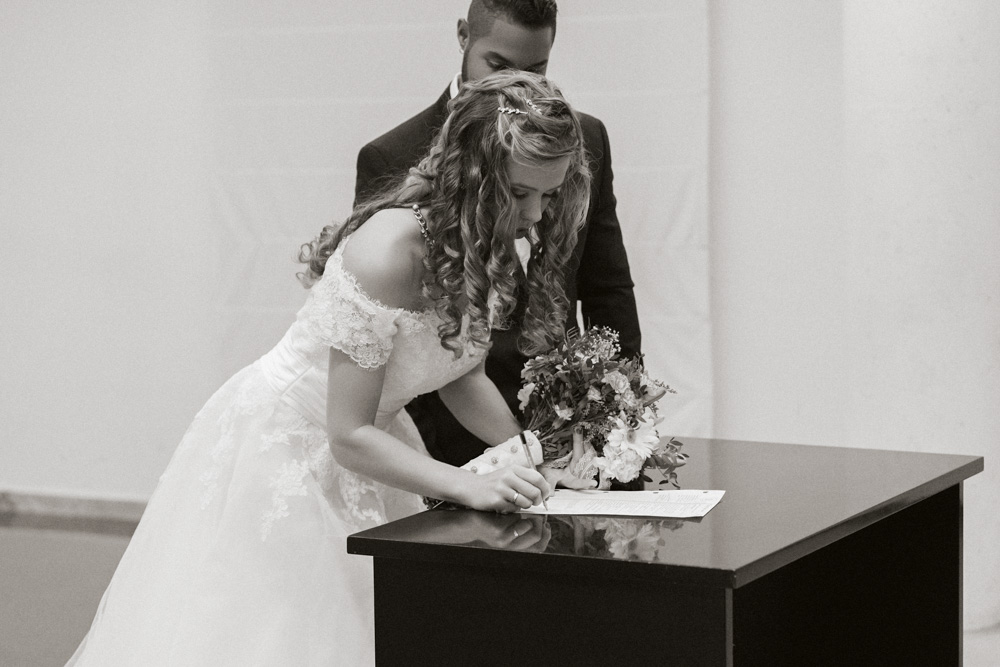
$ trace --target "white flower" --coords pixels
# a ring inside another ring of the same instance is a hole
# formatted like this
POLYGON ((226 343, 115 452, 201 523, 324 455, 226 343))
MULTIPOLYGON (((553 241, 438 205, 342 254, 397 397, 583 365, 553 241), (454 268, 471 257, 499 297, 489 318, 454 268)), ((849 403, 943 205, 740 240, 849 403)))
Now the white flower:
POLYGON ((647 458, 632 450, 623 450, 615 448, 609 444, 604 447, 603 456, 596 458, 591 462, 602 472, 602 477, 613 478, 621 482, 628 482, 638 477, 647 458))
POLYGON ((630 390, 630 385, 627 377, 618 371, 612 371, 604 375, 603 381, 614 389, 619 394, 623 394, 628 390, 630 390))
POLYGON ((607 441, 603 449, 602 456, 593 462, 601 471, 602 477, 613 478, 621 482, 628 482, 638 477, 646 461, 653 453, 659 441, 659 436, 652 422, 640 422, 636 428, 631 428, 620 418, 615 418, 613 427, 607 435, 607 441))
POLYGON ((531 395, 536 387, 535 382, 531 382, 524 385, 518 392, 517 397, 520 401, 519 408, 522 412, 527 405, 531 395))
POLYGON ((608 445, 617 450, 631 450, 644 459, 650 457, 659 441, 659 437, 654 425, 649 422, 640 422, 636 428, 632 429, 620 418, 614 418, 614 426, 607 436, 608 444, 605 448, 606 453, 608 445))
POLYGON ((641 402, 632 390, 629 388, 622 392, 620 392, 622 400, 626 406, 633 408, 640 406, 641 402))
POLYGON ((651 452, 657 450, 660 440, 660 436, 655 424, 663 420, 657 417, 648 409, 644 411, 643 418, 632 431, 633 438, 637 441, 643 443, 650 448, 651 452))
POLYGON ((663 417, 658 415, 653 406, 647 406, 644 410, 641 418, 644 423, 655 427, 657 425, 661 423, 664 419, 663 417))
POLYGON ((560 405, 555 407, 555 412, 558 417, 564 420, 568 420, 572 418, 574 414, 573 410, 560 404, 560 405))
POLYGON ((601 392, 595 387, 590 387, 587 394, 588 399, 592 401, 601 401, 601 392))

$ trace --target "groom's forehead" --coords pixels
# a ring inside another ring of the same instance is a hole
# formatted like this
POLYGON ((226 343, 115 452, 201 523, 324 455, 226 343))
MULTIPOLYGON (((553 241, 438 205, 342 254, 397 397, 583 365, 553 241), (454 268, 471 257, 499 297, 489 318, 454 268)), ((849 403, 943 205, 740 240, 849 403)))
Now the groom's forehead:
POLYGON ((490 55, 504 60, 506 64, 516 69, 529 69, 543 67, 547 64, 553 41, 553 32, 551 28, 531 28, 499 19, 494 22, 491 30, 473 41, 473 46, 481 55, 490 55))

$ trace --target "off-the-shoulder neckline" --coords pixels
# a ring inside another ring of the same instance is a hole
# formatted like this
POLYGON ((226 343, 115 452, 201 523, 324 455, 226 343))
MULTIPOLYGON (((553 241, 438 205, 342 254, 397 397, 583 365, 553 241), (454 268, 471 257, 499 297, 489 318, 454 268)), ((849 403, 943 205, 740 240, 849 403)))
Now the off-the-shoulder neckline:
POLYGON ((378 299, 369 294, 359 283, 354 275, 349 272, 343 265, 343 250, 352 236, 348 235, 343 238, 335 249, 331 258, 335 258, 339 266, 339 270, 348 278, 352 286, 365 298, 380 308, 391 311, 403 313, 415 318, 430 315, 436 312, 433 305, 421 310, 413 310, 402 307, 395 307, 385 304, 378 299))

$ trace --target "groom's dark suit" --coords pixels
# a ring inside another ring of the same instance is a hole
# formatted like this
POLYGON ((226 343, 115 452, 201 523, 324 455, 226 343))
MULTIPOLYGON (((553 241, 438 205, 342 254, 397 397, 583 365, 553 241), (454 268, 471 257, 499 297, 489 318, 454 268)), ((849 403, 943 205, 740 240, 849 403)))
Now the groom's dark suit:
MULTIPOLYGON (((604 124, 595 117, 579 113, 593 178, 589 212, 568 268, 566 288, 571 307, 566 327, 577 327, 576 302, 580 301, 585 325, 607 326, 619 331, 622 354, 631 356, 640 352, 640 331, 628 262, 616 211, 609 144, 604 124)), ((357 163, 356 203, 385 183, 398 177, 425 156, 434 137, 445 121, 450 94, 447 88, 443 95, 430 107, 363 147, 359 153, 357 163)), ((481 453, 486 445, 463 429, 435 394, 420 396, 407 407, 417 425, 431 454, 437 459, 460 465, 481 453)), ((514 412, 518 414, 517 393, 520 387, 520 372, 526 359, 516 348, 517 330, 492 332, 493 346, 486 362, 486 371, 514 412)))

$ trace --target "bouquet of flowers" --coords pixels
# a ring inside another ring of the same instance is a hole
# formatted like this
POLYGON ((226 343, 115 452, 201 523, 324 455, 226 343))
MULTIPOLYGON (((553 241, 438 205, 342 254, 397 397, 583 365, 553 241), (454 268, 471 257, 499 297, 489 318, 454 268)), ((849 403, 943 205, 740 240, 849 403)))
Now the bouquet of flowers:
POLYGON ((665 477, 661 483, 669 482, 676 487, 676 469, 684 464, 687 455, 681 452, 682 443, 673 438, 661 439, 656 426, 661 420, 655 403, 667 393, 676 393, 669 386, 647 375, 641 358, 621 360, 617 332, 605 327, 592 327, 583 332, 571 331, 556 349, 527 361, 521 373, 523 384, 518 396, 525 429, 533 430, 542 444, 544 464, 553 467, 575 466, 574 475, 587 478, 599 475, 599 488, 610 488, 613 483, 627 484, 636 480, 651 481, 642 471, 648 467, 657 467, 665 477))

